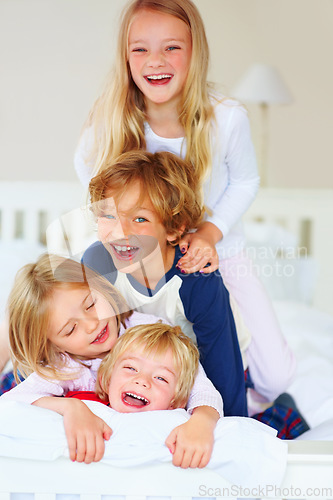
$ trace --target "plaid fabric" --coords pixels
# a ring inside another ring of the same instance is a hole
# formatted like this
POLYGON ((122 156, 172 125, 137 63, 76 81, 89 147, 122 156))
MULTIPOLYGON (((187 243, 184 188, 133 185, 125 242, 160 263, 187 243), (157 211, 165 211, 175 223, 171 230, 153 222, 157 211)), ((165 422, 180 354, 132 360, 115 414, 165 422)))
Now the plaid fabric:
POLYGON ((262 412, 251 417, 274 428, 278 431, 277 436, 281 439, 294 439, 302 434, 309 429, 309 427, 298 410, 275 403, 271 407, 262 412))
POLYGON ((8 391, 17 385, 15 380, 13 371, 9 371, 1 376, 0 379, 0 395, 8 391))
MULTIPOLYGON (((302 434, 310 428, 297 408, 295 403, 291 396, 287 394, 284 394, 277 399, 269 408, 264 411, 254 415, 251 417, 270 426, 278 431, 277 436, 281 439, 294 439, 302 434), (285 404, 281 404, 284 402, 285 400, 285 404)), ((244 373, 245 377, 245 384, 246 388, 254 388, 248 368, 244 373)))

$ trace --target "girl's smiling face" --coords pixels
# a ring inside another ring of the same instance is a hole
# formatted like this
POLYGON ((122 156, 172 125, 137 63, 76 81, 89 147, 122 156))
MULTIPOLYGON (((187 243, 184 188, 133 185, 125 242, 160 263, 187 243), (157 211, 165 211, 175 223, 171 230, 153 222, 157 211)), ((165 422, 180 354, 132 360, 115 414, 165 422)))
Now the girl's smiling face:
POLYGON ((172 15, 156 11, 143 9, 136 14, 130 28, 128 44, 128 61, 133 80, 145 97, 147 107, 149 112, 149 104, 177 103, 185 85, 190 65, 192 50, 192 43, 190 31, 185 22, 172 15))
POLYGON ((76 288, 56 288, 50 300, 49 305, 51 311, 50 316, 47 337, 61 352, 66 352, 70 354, 89 359, 102 357, 109 352, 115 343, 118 337, 118 332, 117 319, 114 310, 104 296, 95 290, 91 290, 87 287, 80 287, 76 288))

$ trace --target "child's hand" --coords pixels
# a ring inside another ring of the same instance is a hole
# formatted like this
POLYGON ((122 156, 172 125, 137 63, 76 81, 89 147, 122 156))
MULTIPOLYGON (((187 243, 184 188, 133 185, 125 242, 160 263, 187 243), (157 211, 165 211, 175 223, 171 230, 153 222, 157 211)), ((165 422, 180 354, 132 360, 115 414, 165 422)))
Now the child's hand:
POLYGON ((170 451, 173 455, 172 463, 176 466, 183 468, 202 468, 206 466, 210 459, 214 443, 214 431, 216 423, 219 418, 218 414, 213 408, 207 407, 198 407, 188 422, 177 427, 171 432, 165 442, 170 451))
POLYGON ((202 225, 195 233, 189 233, 183 236, 179 243, 179 246, 184 256, 178 261, 177 266, 185 273, 190 274, 199 271, 203 273, 210 273, 218 269, 219 263, 219 258, 214 244, 219 241, 221 233, 216 226, 207 222, 202 225), (205 267, 207 264, 211 264, 209 266, 205 267))
POLYGON ((82 401, 72 399, 68 408, 64 413, 64 424, 69 450, 70 458, 72 461, 83 462, 88 464, 92 462, 97 462, 101 460, 104 454, 105 448, 104 440, 109 440, 111 436, 112 432, 111 428, 100 418, 90 411, 90 410, 82 401))
POLYGON ((97 462, 104 456, 105 445, 104 440, 109 440, 112 434, 111 428, 100 418, 90 411, 84 402, 79 399, 47 396, 36 400, 33 405, 55 411, 64 417, 64 424, 69 450, 70 460, 75 461, 88 463, 97 462))
POLYGON ((165 443, 173 455, 172 464, 184 468, 192 467, 190 468, 203 468, 208 464, 211 454, 213 446, 213 435, 210 433, 204 434, 194 427, 189 419, 188 422, 177 427, 170 433, 165 443))

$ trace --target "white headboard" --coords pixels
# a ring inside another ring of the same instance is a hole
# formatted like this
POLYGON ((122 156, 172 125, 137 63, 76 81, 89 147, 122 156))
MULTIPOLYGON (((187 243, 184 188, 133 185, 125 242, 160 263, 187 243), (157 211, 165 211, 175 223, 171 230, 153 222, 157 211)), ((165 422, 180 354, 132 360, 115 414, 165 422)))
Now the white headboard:
MULTIPOLYGON (((0 322, 4 315, 8 295, 12 286, 16 273, 23 265, 36 260, 39 255, 49 249, 56 252, 62 253, 64 241, 63 233, 59 231, 59 218, 64 214, 70 214, 66 218, 68 233, 73 240, 73 247, 76 240, 83 241, 85 228, 76 223, 77 217, 71 215, 71 211, 79 207, 86 202, 84 190, 78 182, 36 182, 32 181, 22 182, 2 182, 0 184, 0 317, 0 322), (46 232, 50 241, 46 248, 46 232)), ((75 215, 80 210, 76 210, 75 215)))
POLYGON ((45 244, 45 238, 46 230, 49 224, 63 214, 67 213, 85 203, 85 195, 82 186, 77 182, 20 181, 16 182, 4 181, 0 183, 0 241, 5 242, 11 242, 17 240, 23 240, 30 243, 37 243, 45 244))
MULTIPOLYGON (((281 238, 281 254, 289 252, 288 245, 295 245, 295 256, 314 261, 316 268, 316 281, 313 301, 313 305, 324 311, 333 313, 333 189, 297 189, 275 188, 261 188, 255 201, 246 214, 245 221, 251 228, 254 221, 259 228, 261 225, 272 228, 281 227, 283 232, 275 231, 275 238, 281 238), (294 235, 294 241, 288 243, 288 238, 290 234, 294 235)), ((251 234, 248 234, 248 239, 251 240, 251 234)))

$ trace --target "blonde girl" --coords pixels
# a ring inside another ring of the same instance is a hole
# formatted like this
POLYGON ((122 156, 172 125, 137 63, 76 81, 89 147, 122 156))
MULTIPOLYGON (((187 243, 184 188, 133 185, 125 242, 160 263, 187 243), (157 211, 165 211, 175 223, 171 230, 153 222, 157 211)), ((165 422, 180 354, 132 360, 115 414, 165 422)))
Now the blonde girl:
POLYGON ((68 367, 69 357, 83 365, 86 359, 101 357, 108 352, 117 339, 121 325, 126 326, 126 321, 132 314, 121 295, 100 276, 74 260, 64 259, 55 255, 43 254, 36 263, 24 266, 17 274, 15 284, 11 292, 8 305, 10 345, 14 371, 17 375, 18 370, 25 379, 33 372, 46 379, 68 380, 68 367), (91 345, 91 352, 86 354, 82 352, 73 352, 87 350, 86 346, 70 346, 72 334, 81 328, 78 320, 71 323, 65 323, 64 331, 55 329, 55 336, 53 332, 53 317, 57 311, 60 325, 62 320, 59 316, 64 314, 64 310, 58 312, 58 303, 63 297, 68 297, 67 291, 81 291, 86 298, 82 308, 87 310, 81 313, 86 327, 98 332, 100 327, 108 328, 109 338, 105 338, 104 342, 91 345), (102 313, 100 305, 104 298, 109 305, 109 318, 96 318, 102 313), (60 348, 62 340, 55 338, 64 334, 68 339, 65 351, 60 348), (94 287, 94 292, 90 292, 90 287, 94 287))
MULTIPOLYGON (((119 336, 128 328, 141 324, 155 323, 159 319, 155 316, 130 311, 123 298, 108 281, 80 263, 70 259, 44 254, 35 263, 26 265, 18 273, 9 298, 8 310, 10 347, 15 371, 28 378, 0 397, 9 400, 20 401, 53 410, 64 416, 64 423, 71 460, 88 463, 101 460, 104 452, 104 440, 110 438, 112 431, 100 418, 94 415, 81 400, 53 396, 64 396, 70 391, 94 391, 97 371, 102 359, 114 346, 119 336)), ((207 452, 206 436, 208 436, 208 451, 209 457, 213 444, 213 429, 222 411, 222 403, 219 395, 200 368, 187 410, 194 414, 185 426, 179 426, 175 448, 185 450, 180 459, 177 452, 175 465, 184 465, 183 456, 190 464, 195 451, 200 457, 207 452), (212 406, 209 410, 200 403, 202 391, 210 391, 212 406), (193 436, 192 427, 196 430, 197 425, 204 437, 197 439, 194 435, 194 447, 191 441, 193 436)))
POLYGON ((104 92, 94 105, 82 135, 75 157, 75 167, 81 182, 87 186, 91 177, 111 164, 119 154, 131 150, 146 149, 151 152, 167 150, 187 159, 195 170, 196 180, 203 189, 205 204, 212 212, 198 227, 196 232, 185 235, 179 243, 183 255, 177 263, 184 273, 211 273, 219 267, 225 283, 236 302, 253 339, 248 352, 261 368, 252 376, 256 381, 269 377, 269 389, 259 382, 255 388, 265 401, 272 401, 289 386, 295 370, 295 359, 281 332, 270 301, 254 271, 244 249, 245 241, 241 218, 254 199, 259 185, 259 180, 247 114, 244 108, 236 102, 218 94, 207 82, 209 51, 203 23, 197 8, 191 0, 132 0, 124 10, 120 26, 114 69, 104 92))
MULTIPOLYGON (((204 180, 212 162, 210 122, 214 114, 214 108, 207 87, 208 56, 209 50, 203 23, 195 5, 190 0, 136 0, 129 3, 123 14, 119 28, 118 47, 115 56, 115 64, 104 93, 96 102, 88 120, 87 127, 92 126, 95 133, 92 150, 93 172, 95 174, 102 170, 106 163, 110 163, 124 151, 146 148, 145 126, 149 113, 149 104, 145 98, 145 91, 139 88, 133 77, 131 64, 133 52, 139 49, 131 45, 130 34, 132 24, 136 17, 143 12, 145 16, 151 12, 168 15, 184 24, 188 40, 184 40, 181 47, 173 47, 171 41, 165 44, 165 53, 170 52, 170 58, 174 58, 171 52, 186 52, 187 61, 184 74, 180 83, 179 94, 174 111, 176 116, 167 124, 167 128, 177 131, 185 136, 187 147, 184 151, 185 158, 195 166, 199 180, 204 180)), ((91 177, 91 172, 81 172, 84 166, 77 163, 77 171, 83 182, 91 177)), ((159 25, 149 27, 158 31, 159 25)))

